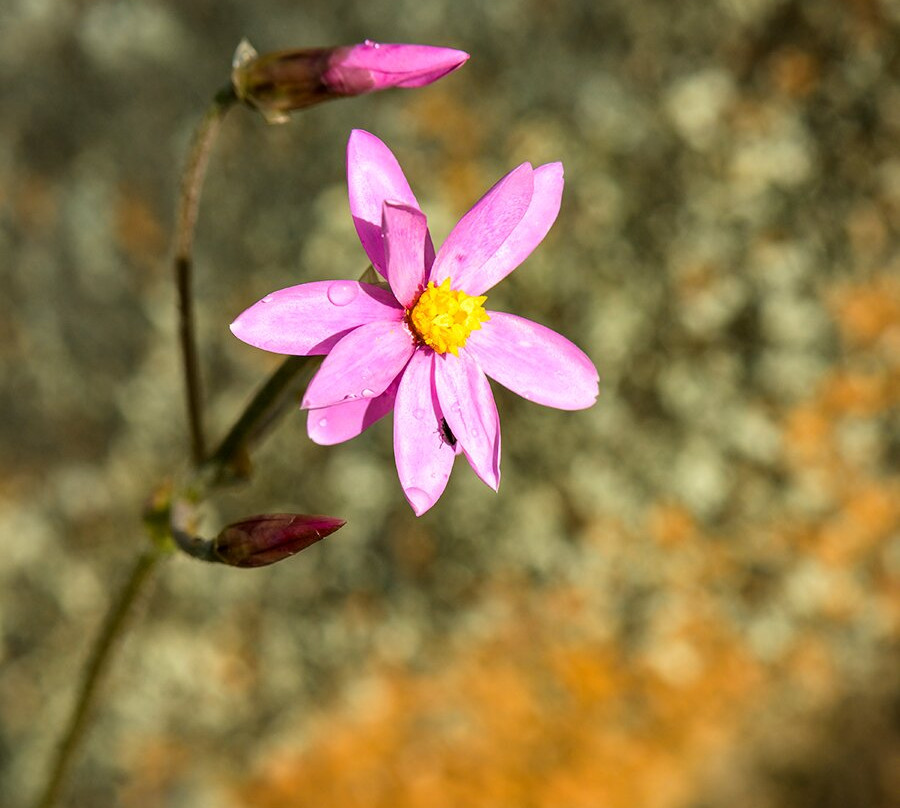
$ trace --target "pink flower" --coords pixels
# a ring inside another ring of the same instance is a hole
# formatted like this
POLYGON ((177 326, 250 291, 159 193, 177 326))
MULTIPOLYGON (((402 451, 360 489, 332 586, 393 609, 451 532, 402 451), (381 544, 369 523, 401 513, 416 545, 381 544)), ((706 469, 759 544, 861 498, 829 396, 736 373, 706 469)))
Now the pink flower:
POLYGON ((245 40, 240 43, 233 60, 232 83, 239 98, 259 109, 271 123, 286 122, 289 112, 331 99, 363 94, 392 87, 417 88, 434 82, 461 66, 470 56, 465 52, 448 48, 402 44, 381 44, 370 41, 350 46, 279 51, 261 55, 245 40))
POLYGON ((500 477, 500 437, 499 420, 488 376, 528 400, 560 409, 575 410, 592 406, 598 393, 598 375, 590 359, 570 341, 543 326, 511 314, 484 309, 485 293, 524 261, 545 236, 558 215, 563 185, 562 164, 552 163, 534 169, 526 162, 506 175, 459 221, 436 256, 425 218, 394 155, 377 137, 356 129, 348 143, 348 178, 351 212, 362 244, 375 269, 388 281, 389 288, 346 280, 307 283, 272 293, 240 315, 230 328, 239 339, 264 350, 293 355, 328 354, 309 385, 301 406, 308 410, 308 433, 315 442, 328 445, 348 440, 394 409, 394 445, 397 470, 405 495, 418 516, 430 508, 444 491, 456 454, 463 453, 478 476, 496 491, 500 477))

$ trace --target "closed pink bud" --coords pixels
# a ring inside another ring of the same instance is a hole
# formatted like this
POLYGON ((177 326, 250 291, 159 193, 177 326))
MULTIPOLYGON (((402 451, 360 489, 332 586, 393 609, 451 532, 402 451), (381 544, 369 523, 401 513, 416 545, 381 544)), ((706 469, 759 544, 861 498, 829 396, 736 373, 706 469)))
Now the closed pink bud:
POLYGON ((335 93, 341 95, 354 95, 394 87, 415 88, 427 85, 455 70, 468 60, 470 54, 457 50, 432 46, 401 44, 381 44, 366 40, 363 44, 335 49, 332 54, 329 67, 324 76, 325 84, 335 93))
POLYGON ((282 51, 259 55, 245 39, 239 46, 233 60, 232 83, 239 98, 259 109, 269 122, 285 122, 289 112, 335 98, 353 96, 393 87, 414 88, 430 84, 461 66, 470 57, 466 52, 452 49, 419 45, 366 43, 350 46, 282 51))
POLYGON ((247 518, 225 527, 213 542, 213 552, 219 562, 238 567, 260 567, 275 563, 295 554, 333 533, 345 524, 344 520, 326 516, 299 514, 264 514, 247 518))

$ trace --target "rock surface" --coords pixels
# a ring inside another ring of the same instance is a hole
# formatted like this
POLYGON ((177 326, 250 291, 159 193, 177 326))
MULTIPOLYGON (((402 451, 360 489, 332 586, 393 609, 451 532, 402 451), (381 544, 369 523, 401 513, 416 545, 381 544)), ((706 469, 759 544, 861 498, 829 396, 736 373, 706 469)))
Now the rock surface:
POLYGON ((272 290, 308 280, 359 276, 366 263, 347 210, 343 149, 352 126, 378 133, 402 160, 439 241, 482 191, 518 162, 564 161, 567 181, 562 213, 546 242, 489 300, 562 331, 585 349, 601 370, 601 400, 588 412, 555 413, 496 389, 504 436, 503 485, 496 496, 460 464, 441 503, 420 520, 407 508, 393 470, 390 419, 338 448, 310 444, 302 414, 289 415, 256 458, 253 484, 216 499, 211 525, 263 511, 330 513, 349 520, 343 531, 276 567, 246 572, 172 558, 122 648, 65 805, 181 806, 514 806, 887 808, 900 792, 896 763, 900 754, 900 271, 900 6, 895 2, 560 0, 521 2, 216 2, 5 0, 0 19, 0 712, 0 805, 28 805, 73 699, 92 636, 141 542, 140 507, 158 480, 184 472, 187 454, 169 251, 178 175, 192 128, 228 74, 231 52, 245 34, 261 49, 348 43, 370 38, 461 47, 474 56, 462 70, 432 87, 321 105, 276 128, 246 109, 231 112, 212 156, 196 240, 196 288, 210 431, 219 436, 277 360, 234 340, 226 327, 242 309, 272 290))

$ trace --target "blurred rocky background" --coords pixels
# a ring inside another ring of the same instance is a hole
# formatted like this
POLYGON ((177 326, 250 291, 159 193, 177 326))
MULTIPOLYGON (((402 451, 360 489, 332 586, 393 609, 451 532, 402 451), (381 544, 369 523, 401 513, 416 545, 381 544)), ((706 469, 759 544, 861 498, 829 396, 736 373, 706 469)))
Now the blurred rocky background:
POLYGON ((212 157, 197 234, 196 285, 211 433, 218 437, 278 359, 233 340, 227 323, 268 291, 308 280, 358 276, 367 264, 347 211, 343 151, 351 127, 371 129, 398 154, 439 239, 494 180, 521 161, 563 160, 568 178, 561 218, 536 254, 492 294, 490 304, 548 324, 583 346, 601 370, 601 397, 592 411, 548 411, 496 388, 504 436, 503 486, 495 496, 460 461, 443 500, 420 520, 406 506, 393 468, 390 419, 342 447, 313 446, 300 413, 288 416, 257 457, 253 483, 215 500, 211 526, 264 510, 333 513, 350 522, 340 533, 272 569, 242 571, 171 558, 122 647, 65 805, 134 808, 426 807, 431 808, 886 808, 900 804, 900 8, 899 0, 365 0, 2 0, 0 21, 0 805, 15 807, 32 800, 72 701, 91 638, 141 543, 140 507, 157 482, 185 470, 187 452, 169 254, 178 176, 192 128, 228 74, 232 51, 244 35, 260 50, 377 40, 451 45, 473 54, 465 68, 432 87, 321 105, 276 128, 243 108, 230 113, 212 157))

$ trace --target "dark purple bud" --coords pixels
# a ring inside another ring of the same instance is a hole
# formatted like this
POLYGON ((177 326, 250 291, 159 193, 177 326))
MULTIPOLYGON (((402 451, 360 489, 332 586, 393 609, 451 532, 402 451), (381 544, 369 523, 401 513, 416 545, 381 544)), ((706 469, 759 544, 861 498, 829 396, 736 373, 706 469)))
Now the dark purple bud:
POLYGON ((415 88, 429 84, 458 68, 470 57, 467 53, 452 49, 420 45, 365 43, 350 46, 282 51, 259 55, 247 40, 242 40, 233 59, 232 82, 236 93, 240 99, 258 108, 270 123, 286 122, 289 112, 334 98, 353 96, 393 87, 415 88))
POLYGON ((327 516, 298 514, 264 514, 247 518, 227 526, 219 534, 213 542, 213 553, 221 563, 243 568, 264 566, 275 563, 295 554, 333 533, 345 524, 344 520, 327 516))

